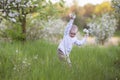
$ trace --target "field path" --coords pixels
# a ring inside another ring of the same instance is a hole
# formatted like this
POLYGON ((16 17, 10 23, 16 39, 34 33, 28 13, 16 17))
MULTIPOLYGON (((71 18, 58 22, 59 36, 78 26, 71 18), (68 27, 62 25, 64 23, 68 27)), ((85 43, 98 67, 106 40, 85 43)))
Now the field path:
MULTIPOLYGON (((104 44, 107 46, 112 45, 116 45, 116 46, 120 44, 120 37, 113 37, 109 39, 109 41, 104 44)), ((90 36, 87 40, 88 44, 97 44, 95 42, 95 38, 91 37, 90 36)))

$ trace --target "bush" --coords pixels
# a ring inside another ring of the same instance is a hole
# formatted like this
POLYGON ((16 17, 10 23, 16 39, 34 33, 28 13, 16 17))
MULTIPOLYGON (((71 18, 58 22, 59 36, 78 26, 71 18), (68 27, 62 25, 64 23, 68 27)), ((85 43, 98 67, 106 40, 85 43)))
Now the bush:
POLYGON ((103 14, 101 18, 98 18, 94 17, 92 21, 89 23, 88 23, 90 34, 91 32, 91 35, 95 36, 96 40, 96 42, 100 44, 104 44, 110 37, 112 37, 116 29, 117 22, 113 15, 105 14, 104 15, 103 14))
POLYGON ((35 25, 31 27, 28 27, 27 30, 27 39, 30 40, 34 40, 41 39, 41 38, 46 40, 51 41, 57 42, 61 36, 62 36, 65 25, 65 21, 64 23, 61 19, 50 19, 47 21, 37 20, 36 18, 35 22, 33 19, 33 21, 35 25))

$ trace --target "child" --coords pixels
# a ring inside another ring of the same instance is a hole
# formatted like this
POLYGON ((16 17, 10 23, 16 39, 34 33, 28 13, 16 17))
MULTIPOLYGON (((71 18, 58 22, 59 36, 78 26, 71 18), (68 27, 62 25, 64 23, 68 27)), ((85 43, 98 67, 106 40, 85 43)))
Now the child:
POLYGON ((71 15, 70 18, 70 20, 65 29, 63 38, 58 47, 58 49, 57 53, 60 60, 63 61, 67 62, 69 66, 71 66, 71 62, 69 56, 70 53, 72 49, 74 43, 75 44, 79 46, 83 45, 85 43, 88 36, 89 35, 85 35, 85 37, 81 40, 79 40, 76 38, 76 34, 78 30, 78 27, 75 25, 73 25, 74 19, 77 17, 75 15, 71 15))

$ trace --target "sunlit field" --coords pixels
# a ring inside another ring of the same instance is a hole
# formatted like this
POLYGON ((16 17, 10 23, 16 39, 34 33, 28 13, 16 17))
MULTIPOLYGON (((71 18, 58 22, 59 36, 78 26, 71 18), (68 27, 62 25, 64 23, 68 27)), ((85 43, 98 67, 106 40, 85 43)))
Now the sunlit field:
POLYGON ((32 42, 29 41, 24 44, 18 43, 20 42, 6 43, 0 43, 0 80, 119 80, 120 78, 120 68, 119 70, 120 64, 119 65, 118 62, 120 57, 119 53, 120 51, 120 47, 114 46, 109 47, 99 46, 87 46, 87 45, 80 47, 74 47, 71 53, 70 57, 72 62, 72 66, 71 68, 66 65, 61 63, 58 59, 56 54, 57 50, 57 45, 48 43, 49 42, 42 41, 38 41, 32 42))
POLYGON ((120 80, 120 0, 63 0, 0 0, 0 80, 120 80), (66 51, 65 47, 69 52, 71 49, 71 44, 76 44, 80 45, 84 43, 85 41, 85 45, 79 46, 74 46, 71 51, 70 58, 73 66, 70 66, 64 62, 62 62, 58 59, 57 50, 59 44, 63 44, 62 49, 66 51), (62 39, 63 37, 63 42, 59 43, 62 39))

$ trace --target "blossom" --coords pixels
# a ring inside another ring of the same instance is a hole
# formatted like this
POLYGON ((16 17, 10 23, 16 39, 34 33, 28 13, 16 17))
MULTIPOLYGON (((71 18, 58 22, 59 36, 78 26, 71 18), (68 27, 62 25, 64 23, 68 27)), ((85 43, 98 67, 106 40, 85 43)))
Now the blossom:
POLYGON ((85 29, 82 31, 85 32, 87 35, 89 32, 89 30, 85 29))
POLYGON ((14 18, 9 18, 10 21, 15 22, 16 22, 16 19, 14 18))
POLYGON ((103 17, 96 19, 98 18, 94 18, 91 22, 87 24, 90 28, 89 30, 91 34, 91 35, 95 36, 96 40, 96 42, 100 43, 103 42, 103 43, 111 37, 112 37, 116 29, 117 21, 114 17, 113 15, 105 14, 103 15, 101 16, 103 17))
POLYGON ((16 2, 20 3, 22 1, 20 0, 16 0, 16 2))

